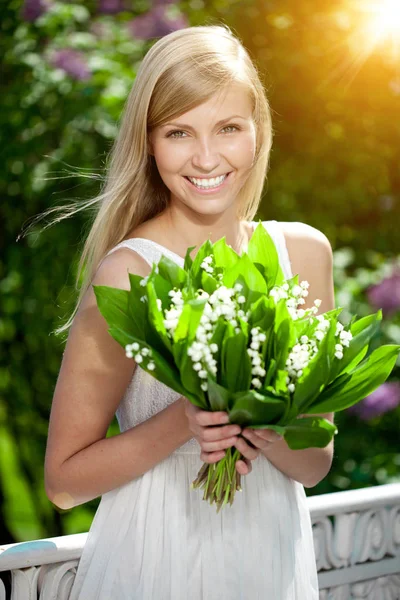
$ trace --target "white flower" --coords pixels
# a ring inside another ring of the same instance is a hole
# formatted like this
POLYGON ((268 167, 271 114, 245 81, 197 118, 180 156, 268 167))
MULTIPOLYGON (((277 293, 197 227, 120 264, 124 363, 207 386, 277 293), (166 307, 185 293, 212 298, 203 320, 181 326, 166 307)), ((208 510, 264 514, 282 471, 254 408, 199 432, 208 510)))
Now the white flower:
POLYGON ((148 368, 150 370, 154 370, 155 368, 155 363, 153 362, 149 362, 148 365, 147 369, 148 368))
POLYGON ((136 354, 135 356, 135 360, 138 364, 142 362, 143 360, 143 358, 141 354, 136 354))
POLYGON ((212 353, 216 353, 218 350, 218 345, 216 343, 212 343, 210 346, 210 349, 212 353))
POLYGON ((295 385, 292 383, 291 382, 288 386, 288 388, 289 392, 293 393, 295 390, 295 385))
POLYGON ((253 378, 251 382, 254 387, 259 388, 263 385, 262 384, 261 381, 257 378, 253 378))
POLYGON ((132 352, 127 350, 126 353, 126 357, 131 358, 133 358, 133 354, 132 352))
POLYGON ((206 379, 207 377, 207 371, 203 369, 198 372, 199 377, 203 379, 206 379))
POLYGON ((208 387, 208 386, 207 382, 205 382, 201 383, 201 386, 200 386, 203 391, 207 391, 208 387))
POLYGON ((145 277, 140 281, 140 285, 142 286, 146 286, 148 280, 148 276, 146 277, 145 277))

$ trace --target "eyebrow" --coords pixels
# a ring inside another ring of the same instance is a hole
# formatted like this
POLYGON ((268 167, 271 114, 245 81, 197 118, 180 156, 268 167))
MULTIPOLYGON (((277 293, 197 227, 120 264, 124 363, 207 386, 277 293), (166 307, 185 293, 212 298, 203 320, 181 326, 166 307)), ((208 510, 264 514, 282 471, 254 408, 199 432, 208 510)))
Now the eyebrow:
MULTIPOLYGON (((176 122, 172 123, 166 123, 161 127, 174 126, 182 128, 189 129, 193 130, 193 127, 187 124, 179 123, 176 122)), ((240 115, 233 115, 231 116, 226 118, 219 121, 214 126, 218 126, 227 122, 233 119, 238 118, 245 120, 246 120, 246 118, 240 115)))

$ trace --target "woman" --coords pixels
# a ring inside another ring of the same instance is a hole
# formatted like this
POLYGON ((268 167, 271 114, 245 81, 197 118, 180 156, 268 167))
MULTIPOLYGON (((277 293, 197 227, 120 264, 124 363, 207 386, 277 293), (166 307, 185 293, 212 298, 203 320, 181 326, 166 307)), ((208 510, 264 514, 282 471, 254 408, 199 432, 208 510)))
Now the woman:
MULTIPOLYGON (((251 237, 267 169, 272 138, 270 110, 257 72, 244 48, 225 26, 183 28, 160 39, 145 56, 131 91, 112 154, 105 189, 98 199, 98 211, 81 256, 87 270, 75 311, 64 328, 70 331, 53 399, 46 456, 45 471, 47 497, 64 510, 102 496, 89 533, 69 600, 234 600, 238 599, 315 600, 318 595, 311 527, 303 485, 313 486, 329 471, 333 447, 293 452, 273 432, 244 430, 228 423, 228 414, 203 412, 136 366, 109 334, 96 305, 92 284, 129 289, 128 271, 145 277, 164 253, 182 266, 187 247, 196 246, 192 256, 207 238, 214 242, 222 237, 240 254, 251 237), (203 461, 216 462, 230 446, 236 446, 244 457, 235 467, 245 477, 242 493, 237 494, 233 506, 216 513, 190 485, 203 461), (107 428, 116 412, 122 434, 106 439, 107 428)), ((321 232, 303 223, 263 223, 274 240, 287 278, 294 272, 310 282, 310 299, 321 298, 323 312, 333 308, 332 253, 328 239, 321 232)))

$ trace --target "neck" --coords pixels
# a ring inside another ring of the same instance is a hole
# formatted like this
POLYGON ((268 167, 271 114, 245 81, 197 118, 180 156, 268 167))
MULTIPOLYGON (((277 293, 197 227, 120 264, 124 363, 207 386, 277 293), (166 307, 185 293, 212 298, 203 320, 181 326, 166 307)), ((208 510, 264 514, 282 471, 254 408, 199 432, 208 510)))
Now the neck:
POLYGON ((236 220, 229 222, 227 218, 216 218, 211 222, 206 224, 197 220, 189 221, 171 213, 164 213, 157 218, 159 227, 163 229, 164 238, 167 242, 166 247, 179 249, 178 254, 184 256, 188 247, 195 246, 191 254, 193 259, 202 244, 209 239, 213 244, 224 236, 227 244, 236 252, 240 254, 247 249, 248 242, 251 236, 250 226, 247 223, 236 220))

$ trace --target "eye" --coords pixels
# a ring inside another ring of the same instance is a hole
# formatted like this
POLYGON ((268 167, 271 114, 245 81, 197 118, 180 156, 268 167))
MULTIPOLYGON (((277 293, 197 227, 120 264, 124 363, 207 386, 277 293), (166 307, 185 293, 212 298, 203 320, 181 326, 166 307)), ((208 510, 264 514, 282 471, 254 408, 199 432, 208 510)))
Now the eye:
POLYGON ((234 125, 229 125, 227 126, 226 126, 222 129, 227 129, 231 128, 232 130, 232 128, 237 131, 239 130, 238 126, 234 125))
POLYGON ((174 134, 181 134, 185 132, 178 130, 174 130, 170 132, 165 136, 168 138, 170 137, 175 138, 179 138, 183 136, 174 134))
MULTIPOLYGON (((176 139, 184 137, 184 135, 186 135, 184 131, 180 130, 173 130, 166 135, 167 138, 174 138, 176 139), (178 135, 178 134, 182 134, 183 135, 178 135)), ((225 130, 229 129, 232 130, 227 132, 229 133, 233 133, 234 131, 238 131, 241 129, 236 125, 230 125, 226 126, 221 130, 225 130)))

